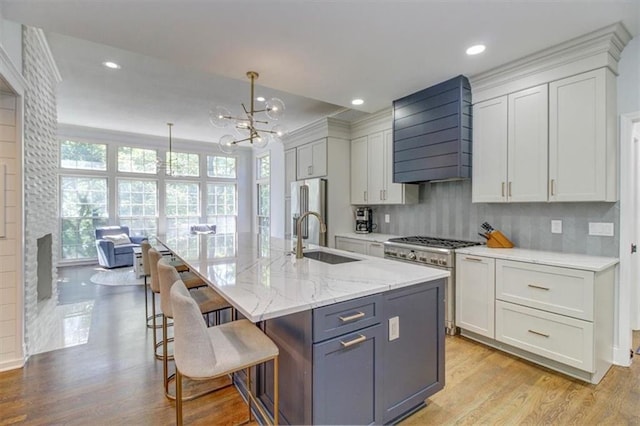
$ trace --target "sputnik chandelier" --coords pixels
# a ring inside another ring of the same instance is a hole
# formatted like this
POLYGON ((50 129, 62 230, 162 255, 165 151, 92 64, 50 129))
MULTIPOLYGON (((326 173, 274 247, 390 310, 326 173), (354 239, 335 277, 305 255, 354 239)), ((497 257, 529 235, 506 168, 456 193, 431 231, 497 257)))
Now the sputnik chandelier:
POLYGON ((285 134, 285 128, 281 125, 277 124, 269 129, 262 128, 270 123, 263 119, 259 119, 258 114, 263 113, 269 118, 273 120, 278 120, 284 115, 285 107, 284 102, 277 98, 272 98, 265 102, 263 109, 255 109, 255 98, 254 87, 255 81, 260 75, 254 71, 249 71, 245 74, 251 80, 250 107, 248 110, 243 102, 242 105, 245 115, 240 117, 232 116, 230 112, 225 108, 221 106, 217 106, 210 111, 210 122, 217 127, 226 127, 233 123, 237 135, 226 134, 220 138, 219 145, 222 152, 227 153, 232 153, 241 143, 248 142, 251 147, 260 148, 266 147, 270 140, 277 140, 285 134))

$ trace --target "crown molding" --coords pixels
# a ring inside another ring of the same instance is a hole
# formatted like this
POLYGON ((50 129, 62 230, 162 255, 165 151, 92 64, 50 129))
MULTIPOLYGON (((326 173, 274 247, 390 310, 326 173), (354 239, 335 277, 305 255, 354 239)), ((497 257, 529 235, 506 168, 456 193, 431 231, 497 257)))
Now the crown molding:
POLYGON ((330 117, 324 117, 287 134, 283 139, 283 144, 285 149, 289 149, 325 138, 329 137, 348 140, 350 139, 350 124, 342 120, 330 117))
POLYGON ((351 123, 351 139, 355 139, 369 134, 391 129, 393 126, 393 107, 389 107, 365 117, 351 123))
POLYGON ((474 75, 469 78, 472 89, 474 103, 513 92, 602 67, 608 67, 616 76, 618 63, 622 51, 632 37, 621 21, 532 54, 479 74, 474 75))

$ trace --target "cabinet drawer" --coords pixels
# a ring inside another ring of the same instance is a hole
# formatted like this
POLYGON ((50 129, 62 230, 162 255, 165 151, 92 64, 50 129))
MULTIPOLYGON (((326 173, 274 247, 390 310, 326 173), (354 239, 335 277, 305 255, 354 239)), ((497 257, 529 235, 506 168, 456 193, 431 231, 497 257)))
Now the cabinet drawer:
POLYGON ((496 260, 496 298, 502 300, 584 320, 593 321, 594 272, 503 260, 496 260))
POLYGON ((496 340, 559 362, 590 372, 594 371, 593 355, 594 351, 593 328, 592 323, 496 300, 496 340))
POLYGON ((323 307, 313 310, 313 341, 317 342, 355 331, 381 322, 380 321, 382 302, 382 296, 378 294, 323 307))

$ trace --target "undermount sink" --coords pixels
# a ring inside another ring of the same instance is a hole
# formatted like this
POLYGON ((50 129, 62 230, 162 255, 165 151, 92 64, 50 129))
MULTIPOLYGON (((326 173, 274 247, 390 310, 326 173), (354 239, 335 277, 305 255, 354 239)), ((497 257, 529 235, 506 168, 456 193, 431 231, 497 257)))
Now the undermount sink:
POLYGON ((327 252, 319 251, 311 251, 307 252, 303 252, 303 256, 311 259, 330 264, 338 264, 358 261, 362 259, 357 259, 343 256, 327 252))

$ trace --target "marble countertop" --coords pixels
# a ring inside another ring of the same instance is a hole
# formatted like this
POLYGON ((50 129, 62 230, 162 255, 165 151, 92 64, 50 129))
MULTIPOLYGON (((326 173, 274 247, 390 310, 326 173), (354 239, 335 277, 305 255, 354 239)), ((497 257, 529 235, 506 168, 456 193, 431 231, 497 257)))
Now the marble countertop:
POLYGON ((473 246, 455 250, 457 254, 465 254, 481 256, 546 265, 576 269, 598 272, 603 271, 619 263, 619 259, 617 258, 594 256, 578 254, 533 250, 517 248, 489 248, 485 246, 473 246))
POLYGON ((322 247, 312 246, 305 251, 318 250, 339 254, 347 257, 360 259, 359 261, 333 265, 306 258, 298 259, 291 253, 292 241, 273 238, 259 239, 256 234, 235 234, 183 235, 177 237, 159 236, 158 240, 190 266, 193 271, 204 278, 230 303, 248 319, 254 322, 265 320, 352 299, 450 276, 448 271, 322 247))
POLYGON ((349 233, 336 233, 335 236, 338 237, 342 237, 355 239, 368 241, 373 242, 383 242, 387 241, 392 238, 399 238, 400 236, 388 234, 374 233, 361 234, 359 233, 351 232, 349 233))

